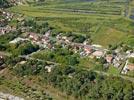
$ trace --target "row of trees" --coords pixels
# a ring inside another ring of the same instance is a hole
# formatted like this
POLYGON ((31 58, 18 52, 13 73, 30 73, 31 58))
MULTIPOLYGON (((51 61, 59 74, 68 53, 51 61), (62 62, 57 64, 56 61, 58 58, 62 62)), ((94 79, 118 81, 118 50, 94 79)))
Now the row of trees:
POLYGON ((39 24, 33 19, 25 19, 24 22, 23 26, 26 27, 30 27, 30 30, 29 31, 35 32, 40 34, 44 34, 46 32, 51 29, 54 29, 51 27, 50 26, 48 23, 49 22, 44 22, 40 24, 39 24))

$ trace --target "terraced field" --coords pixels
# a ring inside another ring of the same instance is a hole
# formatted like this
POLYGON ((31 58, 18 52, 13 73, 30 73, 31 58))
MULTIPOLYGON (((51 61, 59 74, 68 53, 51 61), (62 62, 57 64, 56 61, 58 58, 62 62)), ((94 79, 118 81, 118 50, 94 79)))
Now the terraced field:
MULTIPOLYGON (((11 11, 24 14, 26 16, 34 17, 39 21, 37 22, 47 21, 50 23, 49 24, 61 31, 71 31, 75 33, 83 34, 87 34, 91 35, 91 37, 94 43, 100 44, 106 47, 110 44, 117 44, 123 41, 124 40, 128 39, 129 36, 133 36, 134 35, 133 31, 134 27, 133 16, 133 0, 46 0, 45 2, 41 3, 32 3, 34 2, 28 3, 31 5, 29 6, 24 5, 22 6, 17 6, 10 9, 11 11)), ((134 40, 130 42, 134 43, 134 40)))

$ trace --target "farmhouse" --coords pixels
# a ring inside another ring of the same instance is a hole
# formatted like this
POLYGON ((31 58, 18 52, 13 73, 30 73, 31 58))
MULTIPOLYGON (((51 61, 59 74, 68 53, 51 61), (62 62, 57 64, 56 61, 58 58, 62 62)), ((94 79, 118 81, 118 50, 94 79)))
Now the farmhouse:
POLYGON ((105 58, 107 62, 108 63, 112 63, 113 59, 113 56, 111 55, 106 55, 106 58, 105 58))
POLYGON ((84 52, 87 54, 91 54, 93 51, 93 49, 89 46, 84 46, 84 52))
POLYGON ((127 68, 129 71, 133 71, 134 69, 134 64, 127 64, 127 68))
POLYGON ((45 44, 47 44, 49 41, 49 37, 47 37, 44 35, 43 34, 41 41, 45 44))
POLYGON ((28 37, 34 40, 35 42, 39 41, 40 37, 35 33, 31 32, 27 34, 30 36, 28 37))
POLYGON ((51 33, 51 30, 50 30, 46 32, 45 35, 46 37, 50 37, 51 33))
POLYGON ((100 50, 93 52, 92 55, 98 58, 100 58, 104 56, 104 52, 102 51, 98 51, 100 50))

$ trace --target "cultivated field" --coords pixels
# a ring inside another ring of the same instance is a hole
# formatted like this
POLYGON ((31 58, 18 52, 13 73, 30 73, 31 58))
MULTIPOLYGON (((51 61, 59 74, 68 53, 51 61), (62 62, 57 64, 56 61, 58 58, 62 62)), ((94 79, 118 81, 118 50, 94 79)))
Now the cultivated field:
MULTIPOLYGON (((133 38, 134 26, 133 17, 134 15, 133 6, 132 6, 134 1, 132 0, 82 0, 71 0, 55 0, 57 1, 51 0, 46 0, 46 2, 42 3, 30 3, 30 6, 22 5, 24 6, 18 6, 8 9, 14 12, 16 12, 24 14, 25 16, 34 17, 38 20, 38 22, 44 21, 48 21, 50 25, 56 28, 61 31, 71 31, 75 33, 84 34, 90 34, 93 41, 93 43, 100 44, 106 47, 110 44, 117 44, 123 41, 129 41, 127 40, 131 35, 132 37, 133 38)), ((127 44, 132 45, 134 41, 133 42, 134 39, 133 39, 127 44)))

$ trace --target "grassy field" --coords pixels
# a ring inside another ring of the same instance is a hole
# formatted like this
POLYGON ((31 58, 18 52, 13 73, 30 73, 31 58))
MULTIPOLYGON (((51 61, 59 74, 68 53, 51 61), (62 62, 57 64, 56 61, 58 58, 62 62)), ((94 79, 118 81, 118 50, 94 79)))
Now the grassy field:
POLYGON ((71 0, 58 0, 54 2, 53 0, 46 0, 46 2, 42 3, 33 3, 29 5, 31 6, 22 5, 24 6, 16 6, 9 9, 11 11, 24 14, 26 16, 34 17, 37 18, 38 22, 47 21, 48 21, 50 25, 62 31, 71 31, 75 33, 86 34, 90 34, 92 39, 93 39, 93 43, 100 44, 106 47, 110 44, 118 43, 126 39, 129 35, 133 35, 134 23, 132 20, 128 19, 128 17, 125 17, 127 13, 124 12, 129 11, 129 15, 131 15, 131 13, 127 7, 131 7, 132 4, 126 0, 109 0, 111 1, 103 0, 105 1, 99 0, 88 0, 90 1, 84 0, 77 0, 79 1, 71 0))
POLYGON ((121 42, 121 40, 124 40, 127 34, 127 33, 122 32, 112 28, 108 27, 101 27, 101 30, 100 28, 99 32, 96 33, 93 37, 94 43, 99 43, 104 46, 110 45, 108 44, 110 43, 111 44, 115 44, 121 42))

